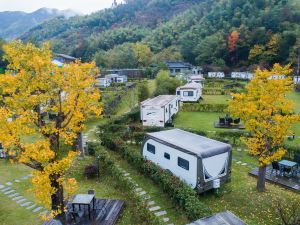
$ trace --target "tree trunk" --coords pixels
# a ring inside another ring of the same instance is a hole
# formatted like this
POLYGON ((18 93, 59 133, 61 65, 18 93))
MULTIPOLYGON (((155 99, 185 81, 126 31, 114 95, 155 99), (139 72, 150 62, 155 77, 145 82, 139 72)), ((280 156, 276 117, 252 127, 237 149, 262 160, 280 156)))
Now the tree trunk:
POLYGON ((51 181, 51 186, 55 188, 56 190, 56 191, 51 197, 52 207, 51 205, 52 210, 59 210, 59 211, 61 215, 64 211, 64 203, 63 190, 63 186, 58 183, 57 181, 59 177, 56 175, 54 175, 50 177, 51 181))
POLYGON ((258 175, 257 186, 257 190, 260 192, 264 192, 265 190, 265 180, 266 170, 266 166, 260 166, 259 168, 258 175))

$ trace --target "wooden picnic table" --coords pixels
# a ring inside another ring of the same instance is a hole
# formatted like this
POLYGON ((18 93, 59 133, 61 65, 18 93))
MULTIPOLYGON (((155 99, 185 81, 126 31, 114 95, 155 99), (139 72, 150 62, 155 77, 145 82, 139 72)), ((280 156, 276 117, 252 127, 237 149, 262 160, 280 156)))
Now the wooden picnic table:
POLYGON ((81 205, 85 206, 86 204, 88 207, 89 215, 89 219, 91 219, 91 211, 90 207, 92 202, 93 204, 93 209, 94 211, 95 201, 95 195, 93 194, 77 194, 73 200, 72 203, 73 211, 75 211, 75 205, 77 205, 79 206, 79 210, 81 210, 81 205))

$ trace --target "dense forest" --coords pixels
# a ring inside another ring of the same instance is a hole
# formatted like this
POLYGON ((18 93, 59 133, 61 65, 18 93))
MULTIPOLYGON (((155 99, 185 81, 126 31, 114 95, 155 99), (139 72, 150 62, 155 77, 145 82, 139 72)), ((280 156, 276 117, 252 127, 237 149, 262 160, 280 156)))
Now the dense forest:
POLYGON ((296 67, 300 50, 300 1, 296 0, 127 0, 125 3, 87 16, 78 16, 67 19, 59 17, 37 26, 21 37, 22 40, 38 43, 49 40, 53 43, 53 50, 79 57, 85 60, 95 59, 98 64, 103 67, 117 67, 121 68, 144 67, 165 60, 184 60, 196 65, 209 65, 222 68, 252 67, 257 65, 268 66, 276 62, 283 63, 291 62, 296 67))

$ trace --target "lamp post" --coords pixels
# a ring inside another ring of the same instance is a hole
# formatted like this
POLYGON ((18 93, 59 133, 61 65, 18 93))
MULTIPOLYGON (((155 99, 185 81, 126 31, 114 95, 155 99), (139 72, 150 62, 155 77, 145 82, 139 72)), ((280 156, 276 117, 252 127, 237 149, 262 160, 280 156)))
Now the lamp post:
POLYGON ((97 160, 98 174, 97 172, 98 179, 99 181, 100 177, 100 161, 101 157, 99 153, 96 158, 97 160))

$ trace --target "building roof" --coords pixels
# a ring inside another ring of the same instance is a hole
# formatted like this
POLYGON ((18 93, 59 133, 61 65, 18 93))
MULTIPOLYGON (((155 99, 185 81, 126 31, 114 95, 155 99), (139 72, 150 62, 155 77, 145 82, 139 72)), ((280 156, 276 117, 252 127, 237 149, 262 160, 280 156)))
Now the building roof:
POLYGON ((179 87, 178 89, 201 89, 202 87, 202 85, 198 83, 192 82, 190 83, 188 83, 184 85, 179 87))
POLYGON ((192 68, 192 65, 191 64, 179 61, 167 61, 166 63, 169 68, 192 68))
POLYGON ((163 131, 151 133, 147 133, 146 136, 156 140, 156 141, 160 142, 169 146, 185 152, 189 154, 195 155, 201 158, 207 158, 216 155, 231 151, 231 145, 224 143, 205 137, 179 129, 173 129, 171 130, 163 131))
POLYGON ((191 75, 187 77, 190 79, 195 80, 205 80, 205 77, 204 79, 202 75, 191 75))
POLYGON ((108 78, 121 77, 126 77, 126 75, 114 74, 109 74, 104 76, 106 77, 104 78, 108 78))
POLYGON ((76 59, 77 58, 64 54, 60 54, 56 53, 55 55, 56 57, 60 57, 65 59, 75 61, 76 59))
POLYGON ((144 106, 164 106, 170 102, 171 101, 178 98, 177 97, 176 95, 161 95, 159 96, 158 96, 154 98, 145 100, 146 101, 141 102, 141 105, 144 106))
POLYGON ((223 211, 225 212, 218 213, 211 216, 200 219, 192 223, 186 225, 248 225, 229 211, 223 211))

